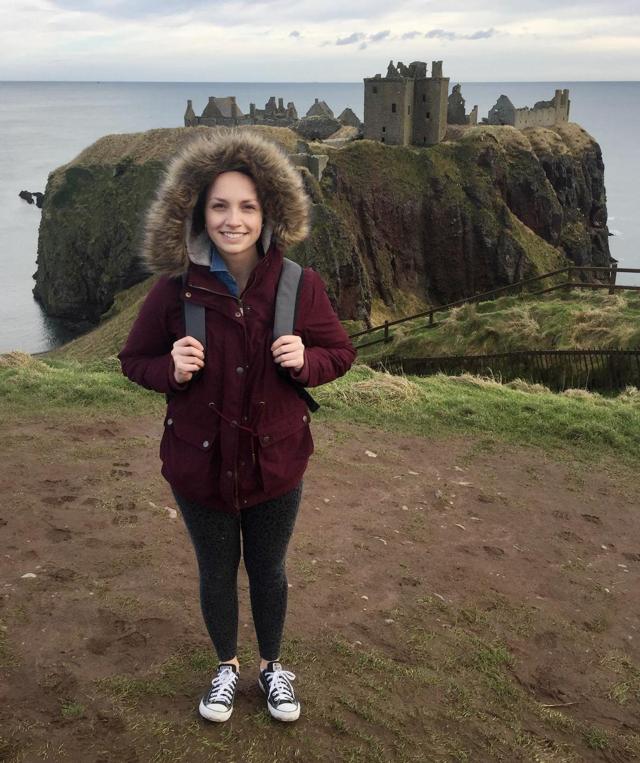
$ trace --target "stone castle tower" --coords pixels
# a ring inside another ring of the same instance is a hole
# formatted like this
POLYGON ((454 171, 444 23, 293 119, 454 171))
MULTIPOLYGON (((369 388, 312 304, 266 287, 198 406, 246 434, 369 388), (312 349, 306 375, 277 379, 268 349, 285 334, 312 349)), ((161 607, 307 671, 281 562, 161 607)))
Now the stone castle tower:
POLYGON ((449 79, 442 76, 442 61, 432 61, 431 76, 427 76, 427 64, 423 62, 412 62, 408 67, 399 61, 396 67, 391 60, 385 78, 378 74, 374 77, 364 79, 364 138, 380 141, 392 145, 411 145, 424 146, 438 144, 444 137, 447 125, 448 93, 449 79))

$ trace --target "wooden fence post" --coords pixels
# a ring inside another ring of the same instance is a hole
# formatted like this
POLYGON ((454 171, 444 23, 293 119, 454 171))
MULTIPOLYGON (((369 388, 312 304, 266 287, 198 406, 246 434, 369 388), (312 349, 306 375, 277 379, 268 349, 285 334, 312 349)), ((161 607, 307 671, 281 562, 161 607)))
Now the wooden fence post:
POLYGON ((389 341, 389 324, 388 320, 385 320, 384 325, 384 341, 385 343, 389 341))
POLYGON ((568 266, 567 271, 567 278, 566 291, 569 292, 571 288, 572 274, 572 268, 568 266))
POLYGON ((609 271, 609 287, 608 294, 615 294, 615 288, 617 273, 618 264, 613 262, 609 271))

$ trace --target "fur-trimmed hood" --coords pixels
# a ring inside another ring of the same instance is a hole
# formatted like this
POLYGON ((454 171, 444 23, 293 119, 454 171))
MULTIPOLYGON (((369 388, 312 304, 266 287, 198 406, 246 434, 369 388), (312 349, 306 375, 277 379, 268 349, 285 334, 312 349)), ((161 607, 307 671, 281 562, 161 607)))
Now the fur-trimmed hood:
POLYGON ((262 205, 265 222, 262 239, 263 246, 266 252, 271 242, 283 249, 306 238, 309 228, 309 200, 304 191, 301 176, 278 145, 251 130, 217 130, 209 136, 199 136, 186 145, 170 162, 165 178, 147 215, 143 248, 143 258, 149 270, 162 275, 177 276, 186 270, 190 260, 203 265, 209 265, 209 240, 206 231, 197 236, 192 234, 191 226, 193 211, 200 194, 220 173, 243 164, 254 178, 262 205))

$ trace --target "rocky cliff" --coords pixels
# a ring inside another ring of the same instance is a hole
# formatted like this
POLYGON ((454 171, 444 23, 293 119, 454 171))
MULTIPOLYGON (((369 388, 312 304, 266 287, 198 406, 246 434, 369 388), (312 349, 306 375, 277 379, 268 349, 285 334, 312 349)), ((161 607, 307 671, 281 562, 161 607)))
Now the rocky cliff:
MULTIPOLYGON (((307 173, 307 186, 315 204, 310 238, 289 253, 294 259, 317 268, 325 279, 342 318, 373 321, 385 314, 406 314, 426 304, 445 302, 571 263, 605 265, 609 262, 602 156, 598 144, 576 124, 551 129, 537 128, 521 132, 509 127, 480 127, 458 130, 449 141, 424 149, 387 146, 369 141, 357 141, 339 150, 327 149, 330 159, 319 184, 307 173)), ((35 294, 50 315, 96 320, 112 305, 114 294, 144 278, 137 256, 143 218, 168 156, 195 132, 213 129, 200 127, 161 130, 103 138, 49 177, 40 229, 35 294)), ((261 128, 294 152, 297 137, 285 128, 261 128)))

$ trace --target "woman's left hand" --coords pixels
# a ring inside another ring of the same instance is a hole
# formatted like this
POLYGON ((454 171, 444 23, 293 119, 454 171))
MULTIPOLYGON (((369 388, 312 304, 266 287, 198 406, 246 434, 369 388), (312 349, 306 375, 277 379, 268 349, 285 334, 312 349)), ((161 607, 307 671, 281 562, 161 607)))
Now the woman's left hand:
POLYGON ((293 335, 283 335, 272 344, 271 349, 275 362, 282 367, 298 371, 304 366, 304 353, 305 349, 300 337, 293 335))

